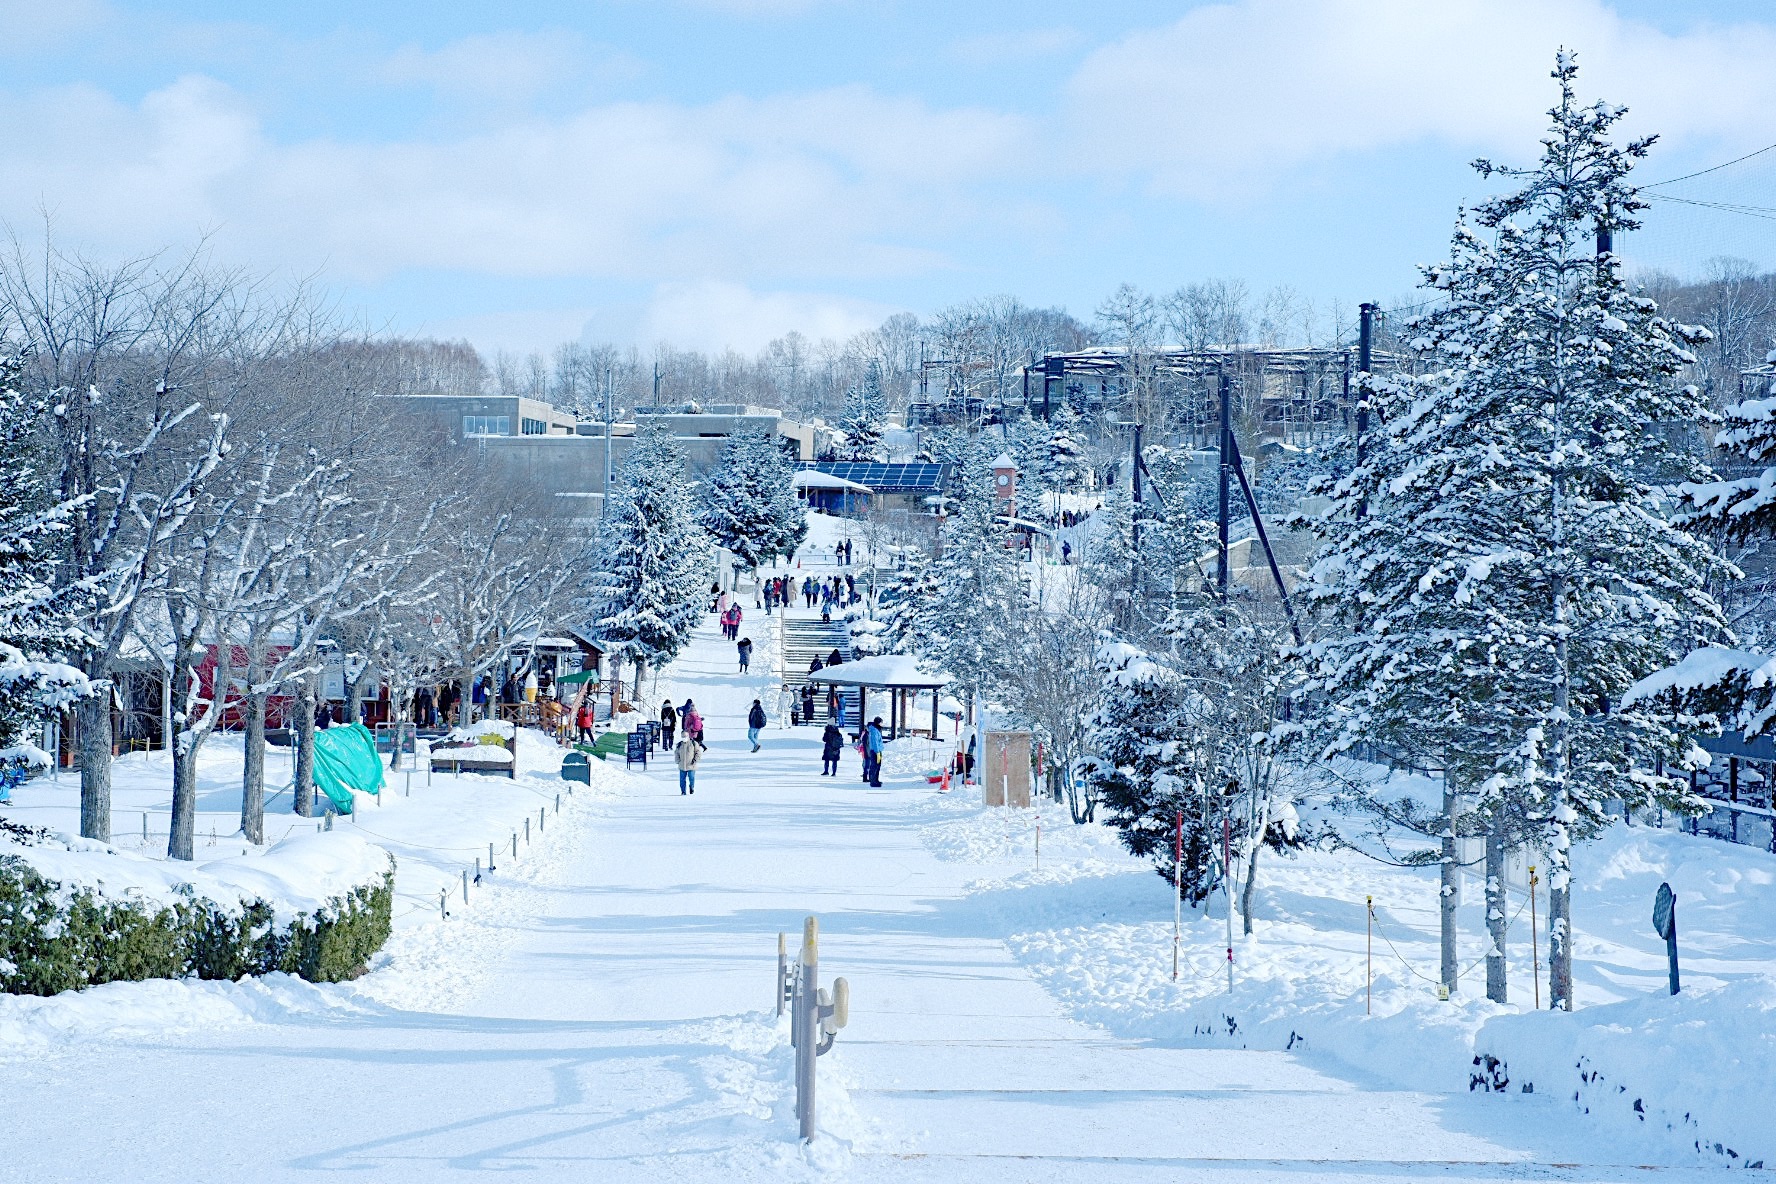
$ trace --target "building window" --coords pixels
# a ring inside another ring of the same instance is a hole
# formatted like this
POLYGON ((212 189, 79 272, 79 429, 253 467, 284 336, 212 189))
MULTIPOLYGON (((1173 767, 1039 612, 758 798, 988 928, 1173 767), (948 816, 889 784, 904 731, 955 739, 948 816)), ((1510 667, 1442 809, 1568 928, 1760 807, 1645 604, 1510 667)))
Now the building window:
POLYGON ((463 433, 465 437, 480 436, 504 436, 510 434, 510 416, 488 416, 464 415, 463 420, 463 433))
POLYGON ((521 421, 521 434, 526 435, 542 435, 547 434, 548 426, 547 421, 525 417, 521 421))

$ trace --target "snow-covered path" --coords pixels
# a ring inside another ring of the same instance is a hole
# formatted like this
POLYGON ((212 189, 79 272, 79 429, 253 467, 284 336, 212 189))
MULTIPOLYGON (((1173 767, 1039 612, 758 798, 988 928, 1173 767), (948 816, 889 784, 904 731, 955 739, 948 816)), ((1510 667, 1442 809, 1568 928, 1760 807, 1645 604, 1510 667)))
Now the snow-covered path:
POLYGON ((744 711, 771 683, 773 629, 750 612, 747 631, 759 645, 751 678, 736 676, 731 647, 708 625, 661 687, 699 702, 711 742, 694 797, 680 796, 669 760, 627 782, 622 796, 564 814, 557 843, 485 897, 487 922, 455 930, 472 949, 445 951, 442 963, 478 966, 449 1007, 374 1006, 347 988, 217 987, 259 1000, 259 1023, 65 1047, 39 1060, 5 1064, 9 1133, 0 1180, 298 1180, 344 1173, 376 1181, 429 1180, 498 1172, 545 1180, 796 1179, 831 1173, 855 1180, 1359 1180, 1545 1178, 1595 1180, 1642 1178, 1544 1099, 1474 1099, 1373 1088, 1321 1072, 1284 1053, 1137 1046, 1070 1019, 1014 957, 966 887, 979 871, 928 851, 910 806, 932 792, 923 782, 868 791, 849 752, 838 780, 818 778, 817 732, 771 726, 762 753, 746 751, 744 711), (793 1143, 787 1045, 769 1018, 777 932, 795 933, 810 911, 823 921, 822 974, 852 981, 852 1022, 822 1065, 824 1145, 807 1154, 793 1143))

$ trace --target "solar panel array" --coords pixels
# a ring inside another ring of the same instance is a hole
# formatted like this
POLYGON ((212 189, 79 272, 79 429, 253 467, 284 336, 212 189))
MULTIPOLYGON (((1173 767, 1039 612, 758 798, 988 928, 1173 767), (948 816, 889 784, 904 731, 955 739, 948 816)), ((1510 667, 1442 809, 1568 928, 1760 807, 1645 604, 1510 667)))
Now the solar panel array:
POLYGON ((817 465, 817 470, 832 476, 866 485, 878 492, 888 493, 903 492, 938 492, 943 484, 943 465, 934 463, 825 462, 817 465))

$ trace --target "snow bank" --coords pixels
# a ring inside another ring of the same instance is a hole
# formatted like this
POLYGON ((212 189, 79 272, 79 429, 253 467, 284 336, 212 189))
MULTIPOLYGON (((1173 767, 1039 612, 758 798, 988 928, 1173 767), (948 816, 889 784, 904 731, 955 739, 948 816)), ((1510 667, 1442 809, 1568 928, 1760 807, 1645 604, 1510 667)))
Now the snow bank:
POLYGON ((1484 1024, 1475 1039, 1476 1051, 1499 1059, 1513 1091, 1533 1086, 1534 1092, 1569 1096, 1584 1114, 1615 1128, 1663 1130, 1692 1145, 1696 1151, 1738 1166, 1760 1167, 1776 1161, 1776 1125, 1771 1122, 1772 1066, 1776 1066, 1776 982, 1757 978, 1710 991, 1648 996, 1572 1013, 1539 1012, 1498 1016, 1484 1024))
POLYGON ((92 840, 56 834, 41 843, 25 846, 10 840, 0 841, 0 859, 16 856, 45 878, 58 882, 66 893, 84 889, 109 900, 155 908, 183 903, 194 897, 235 909, 260 901, 271 907, 276 924, 287 925, 303 915, 311 916, 355 889, 377 883, 394 868, 389 853, 348 831, 329 835, 297 833, 270 847, 197 864, 159 859, 92 840))

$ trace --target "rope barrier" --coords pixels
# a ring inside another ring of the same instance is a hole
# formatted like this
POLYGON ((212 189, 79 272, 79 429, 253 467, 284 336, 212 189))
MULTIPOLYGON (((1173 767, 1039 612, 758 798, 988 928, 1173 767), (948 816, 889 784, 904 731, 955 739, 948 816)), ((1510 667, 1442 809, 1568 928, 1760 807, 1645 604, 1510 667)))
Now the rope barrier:
MULTIPOLYGON (((1375 927, 1375 932, 1379 934, 1389 949, 1408 971, 1416 977, 1434 986, 1442 986, 1441 980, 1429 977, 1419 972, 1398 950, 1388 935, 1381 927, 1372 903, 1369 907, 1370 918, 1375 927)), ((1482 954, 1464 966, 1458 966, 1456 975, 1458 979, 1484 962, 1491 956, 1490 951, 1482 954)), ((1527 896, 1515 914, 1506 923, 1507 931, 1530 905, 1527 896)))

